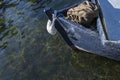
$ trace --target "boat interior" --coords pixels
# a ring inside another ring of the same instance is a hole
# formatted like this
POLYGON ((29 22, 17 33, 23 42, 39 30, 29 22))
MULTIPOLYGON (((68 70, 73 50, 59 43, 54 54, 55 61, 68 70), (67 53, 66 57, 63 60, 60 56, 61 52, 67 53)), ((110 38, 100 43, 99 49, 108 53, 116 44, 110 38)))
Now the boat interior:
POLYGON ((77 23, 83 26, 92 30, 97 31, 97 21, 99 13, 99 10, 96 4, 91 2, 90 1, 86 2, 87 0, 79 4, 77 4, 67 9, 63 10, 62 9, 62 13, 66 19, 75 23, 77 23))

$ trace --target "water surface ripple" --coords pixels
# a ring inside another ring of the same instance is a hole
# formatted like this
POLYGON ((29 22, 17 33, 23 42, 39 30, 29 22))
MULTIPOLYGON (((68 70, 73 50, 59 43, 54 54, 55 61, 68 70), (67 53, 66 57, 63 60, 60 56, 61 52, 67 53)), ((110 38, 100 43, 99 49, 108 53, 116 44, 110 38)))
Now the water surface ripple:
POLYGON ((0 0, 0 80, 120 80, 120 62, 118 62, 102 57, 96 55, 83 52, 75 52, 70 49, 63 40, 59 34, 58 34, 54 36, 49 35, 46 30, 46 26, 47 18, 43 12, 43 9, 47 7, 51 7, 55 9, 60 9, 73 4, 80 1, 80 0, 49 0, 0 0))

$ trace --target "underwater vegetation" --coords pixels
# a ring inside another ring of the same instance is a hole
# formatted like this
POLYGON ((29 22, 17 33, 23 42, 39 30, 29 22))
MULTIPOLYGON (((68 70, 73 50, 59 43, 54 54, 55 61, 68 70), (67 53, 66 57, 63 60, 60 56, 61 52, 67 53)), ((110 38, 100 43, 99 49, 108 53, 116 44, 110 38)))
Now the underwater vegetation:
POLYGON ((64 7, 68 6, 79 1, 79 0, 73 1, 75 0, 64 0, 66 1, 61 0, 55 1, 57 0, 1 0, 0 3, 0 15, 0 80, 119 80, 120 78, 120 62, 119 62, 95 55, 80 51, 81 52, 75 52, 71 50, 58 33, 54 36, 49 35, 46 30, 46 26, 47 18, 43 12, 43 9, 47 7, 52 7, 55 9, 60 9, 64 7))

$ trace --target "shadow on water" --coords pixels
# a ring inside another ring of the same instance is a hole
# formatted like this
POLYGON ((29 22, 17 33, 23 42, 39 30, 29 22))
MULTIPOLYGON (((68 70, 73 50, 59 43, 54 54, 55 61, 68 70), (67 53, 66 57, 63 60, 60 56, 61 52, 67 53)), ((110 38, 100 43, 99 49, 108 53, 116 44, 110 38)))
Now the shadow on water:
POLYGON ((0 80, 118 80, 120 79, 119 74, 120 76, 120 63, 115 61, 111 60, 95 55, 83 52, 75 52, 70 49, 63 40, 60 36, 59 34, 52 36, 48 34, 45 27, 46 27, 47 18, 46 17, 43 13, 43 8, 48 7, 52 7, 55 9, 60 9, 64 7, 68 6, 74 3, 79 2, 79 0, 74 1, 74 0, 68 1, 70 0, 64 0, 66 1, 61 0, 55 1, 57 0, 4 0, 0 1, 0 53, 0 80))

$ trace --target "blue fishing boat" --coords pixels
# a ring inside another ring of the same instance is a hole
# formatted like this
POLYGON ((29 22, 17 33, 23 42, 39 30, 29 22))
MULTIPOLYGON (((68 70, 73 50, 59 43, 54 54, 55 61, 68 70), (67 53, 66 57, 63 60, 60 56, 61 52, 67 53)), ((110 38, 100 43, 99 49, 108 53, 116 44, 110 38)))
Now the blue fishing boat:
POLYGON ((53 36, 57 31, 59 32, 61 36, 70 47, 74 50, 81 51, 81 50, 87 52, 95 54, 102 56, 119 61, 120 61, 120 26, 120 0, 88 0, 91 1, 93 3, 95 3, 99 8, 99 13, 98 17, 95 22, 96 22, 96 30, 92 30, 89 28, 87 28, 84 26, 66 19, 68 9, 69 9, 76 6, 80 4, 80 3, 75 4, 72 6, 59 10, 54 10, 50 8, 46 8, 44 11, 48 17, 47 29, 49 33, 51 33, 53 36))

